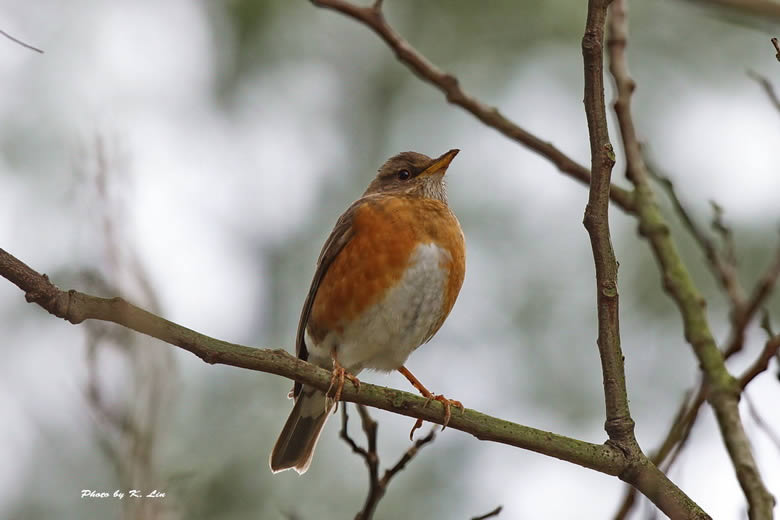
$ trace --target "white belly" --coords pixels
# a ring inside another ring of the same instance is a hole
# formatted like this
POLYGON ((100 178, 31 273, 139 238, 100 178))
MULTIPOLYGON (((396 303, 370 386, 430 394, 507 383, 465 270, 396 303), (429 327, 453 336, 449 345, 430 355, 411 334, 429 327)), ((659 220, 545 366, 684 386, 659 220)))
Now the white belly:
POLYGON ((307 330, 305 338, 310 354, 310 361, 324 367, 331 367, 331 351, 335 346, 339 362, 354 375, 365 368, 389 371, 397 369, 404 364, 410 353, 432 336, 443 312, 443 299, 449 274, 443 266, 450 257, 449 252, 434 244, 419 245, 412 254, 405 274, 396 286, 389 291, 385 298, 367 309, 349 326, 341 332, 329 331, 321 343, 315 345, 307 330))

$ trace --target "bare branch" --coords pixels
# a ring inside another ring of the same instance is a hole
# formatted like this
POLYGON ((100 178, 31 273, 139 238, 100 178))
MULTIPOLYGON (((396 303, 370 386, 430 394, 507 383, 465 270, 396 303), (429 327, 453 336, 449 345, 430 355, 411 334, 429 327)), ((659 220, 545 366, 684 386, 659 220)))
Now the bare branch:
POLYGON ((780 42, 779 44, 778 38, 774 37, 770 40, 773 45, 776 51, 776 58, 780 63, 780 42))
POLYGON ((611 241, 608 217, 611 172, 616 158, 609 139, 604 98, 603 71, 603 52, 604 32, 608 1, 591 1, 589 3, 587 23, 582 43, 585 74, 585 89, 584 100, 589 132, 591 156, 591 179, 588 203, 585 211, 584 224, 589 233, 596 271, 598 323, 598 344, 603 373, 606 413, 606 428, 611 440, 621 445, 626 444, 625 449, 639 450, 633 434, 634 423, 630 415, 626 387, 622 352, 620 346, 618 307, 617 263, 611 241))
POLYGON ((752 70, 748 70, 747 74, 759 84, 776 110, 780 112, 780 98, 771 82, 766 77, 759 74, 752 70))
POLYGON ((615 0, 611 13, 611 25, 614 43, 609 44, 610 70, 615 81, 617 92, 615 107, 627 158, 627 175, 635 187, 636 214, 639 220, 639 231, 649 242, 663 276, 664 288, 678 306, 684 324, 685 336, 700 363, 708 389, 707 398, 714 410, 722 436, 739 481, 748 502, 751 518, 771 518, 775 500, 765 487, 751 450, 751 446, 739 416, 738 402, 741 389, 737 380, 729 373, 710 329, 704 306, 705 302, 678 253, 667 224, 656 202, 648 180, 649 176, 641 152, 630 108, 630 101, 635 85, 629 73, 625 52, 627 28, 625 0, 615 0))
MULTIPOLYGON (((699 416, 699 412, 707 397, 707 388, 705 384, 700 384, 694 398, 689 402, 690 390, 681 404, 673 420, 665 438, 651 457, 652 462, 667 472, 683 449, 699 416)), ((779 336, 775 336, 768 322, 768 313, 765 312, 762 321, 762 326, 767 332, 770 337, 756 360, 745 372, 740 378, 739 384, 743 390, 758 375, 767 369, 772 357, 780 356, 780 349, 774 342, 780 343, 779 336)), ((630 486, 626 491, 616 514, 613 520, 622 520, 626 518, 635 502, 637 490, 630 486)), ((780 369, 780 357, 776 363, 780 369)))
POLYGON ((753 420, 756 424, 764 433, 767 437, 774 445, 777 450, 780 451, 780 436, 761 416, 758 410, 747 392, 743 394, 748 410, 753 420))
POLYGON ((713 217, 711 223, 713 230, 720 236, 722 244, 722 249, 725 261, 736 269, 737 264, 736 251, 732 229, 723 221, 724 209, 716 202, 712 200, 710 202, 713 212, 713 217))
MULTIPOLYGON (((283 376, 324 391, 329 388, 331 376, 329 371, 303 361, 281 349, 256 349, 211 338, 149 313, 119 298, 100 298, 73 291, 61 291, 46 278, 0 248, 0 274, 25 292, 27 301, 36 303, 52 314, 76 324, 91 319, 113 322, 187 350, 209 363, 219 363, 283 376)), ((644 457, 630 458, 620 449, 611 443, 595 444, 524 426, 467 409, 462 413, 454 414, 448 424, 450 428, 466 432, 480 439, 506 444, 541 453, 624 479, 636 486, 652 500, 670 506, 665 510, 673 518, 710 518, 644 457)), ((344 389, 341 400, 362 404, 439 424, 443 421, 442 405, 410 393, 363 383, 359 391, 349 384, 344 389)))
POLYGON ((771 322, 771 318, 767 309, 763 309, 762 318, 760 322, 761 328, 766 332, 769 337, 775 336, 771 322))
POLYGON ((772 261, 754 287, 749 297, 745 296, 745 291, 737 276, 736 255, 732 232, 723 221, 723 210, 716 203, 711 202, 714 212, 712 226, 722 237, 725 253, 721 254, 714 242, 695 222, 680 200, 670 179, 658 172, 657 168, 647 166, 647 173, 656 180, 666 192, 684 225, 704 252, 710 270, 728 297, 731 307, 731 329, 728 340, 723 350, 726 359, 743 349, 746 329, 759 309, 772 292, 780 274, 780 245, 772 261))
MULTIPOLYGON (((743 349, 746 329, 755 315, 771 293, 780 274, 780 246, 773 260, 758 280, 749 297, 745 297, 745 292, 737 277, 736 262, 733 244, 730 231, 722 221, 722 210, 714 204, 715 215, 713 226, 720 231, 729 252, 725 259, 706 232, 699 228, 682 203, 677 194, 673 184, 668 177, 659 173, 657 167, 648 167, 648 172, 666 191, 675 209, 685 226, 705 253, 711 271, 728 296, 732 308, 730 313, 732 325, 728 340, 723 350, 726 359, 743 349)), ((677 415, 672 422, 664 440, 651 458, 654 463, 668 470, 673 464, 685 445, 707 395, 706 384, 700 383, 695 399, 689 403, 687 397, 681 404, 677 415)), ((615 519, 624 519, 634 504, 637 489, 628 488, 615 519)), ((760 359, 752 368, 759 371, 767 368, 760 359)), ((741 381, 743 389, 749 381, 741 381)), ((775 335, 768 329, 769 336, 775 335)), ((769 317, 765 312, 764 319, 769 317)))
POLYGON ((414 442, 413 446, 406 451, 394 466, 388 469, 383 476, 382 481, 383 485, 385 486, 389 483, 390 479, 405 468, 408 463, 416 456, 420 448, 434 440, 436 429, 434 426, 426 436, 421 438, 414 442))
POLYGON ((780 244, 772 261, 763 274, 757 282, 750 296, 740 307, 733 309, 732 314, 732 329, 729 341, 724 351, 724 356, 727 358, 741 350, 744 343, 745 332, 749 324, 760 308, 771 294, 780 275, 780 244))
POLYGON ((43 55, 44 51, 38 48, 24 42, 14 37, 8 33, 0 29, 0 35, 4 36, 8 39, 26 48, 39 53, 43 55))
MULTIPOLYGON (((447 101, 462 108, 476 117, 485 124, 549 160, 562 172, 586 184, 590 183, 590 173, 588 169, 573 160, 549 142, 543 140, 520 127, 505 116, 495 107, 488 106, 462 90, 458 78, 443 71, 425 57, 388 24, 381 11, 381 1, 369 7, 362 7, 343 0, 311 0, 315 6, 331 9, 337 11, 354 19, 371 29, 394 51, 399 61, 420 78, 438 88, 446 97, 447 101)), ((613 185, 610 190, 610 196, 613 202, 627 212, 632 213, 633 202, 630 192, 613 185)))
POLYGON ((424 445, 433 441, 435 437, 435 428, 432 429, 428 435, 418 440, 406 451, 395 465, 386 471, 381 479, 378 477, 379 459, 377 448, 377 435, 378 423, 371 418, 366 406, 356 404, 360 416, 362 425, 368 444, 368 449, 361 448, 349 435, 347 430, 348 420, 346 406, 342 406, 342 426, 340 436, 366 463, 369 473, 369 489, 362 510, 356 515, 355 520, 369 520, 373 517, 377 504, 385 494, 391 479, 407 465, 424 445))
MULTIPOLYGON (((686 392, 686 397, 683 399, 665 439, 657 450, 650 456, 650 460, 665 473, 668 473, 669 468, 680 452, 688 438, 702 405, 706 400, 706 395, 703 385, 694 399, 689 404, 690 392, 686 392), (665 460, 669 463, 664 464, 665 460)), ((635 505, 638 491, 635 487, 628 486, 613 520, 625 520, 635 505)))
POLYGON ((368 463, 369 461, 369 453, 364 448, 360 447, 348 433, 348 419, 347 406, 341 407, 342 417, 342 426, 340 432, 340 438, 346 442, 351 447, 352 451, 361 457, 368 463))
MULTIPOLYGON (((211 364, 222 364, 279 375, 325 391, 330 387, 331 372, 301 360, 282 349, 258 349, 230 343, 212 338, 164 319, 137 307, 120 298, 101 298, 74 291, 61 291, 46 278, 0 248, 0 274, 25 292, 27 301, 38 304, 52 314, 75 324, 91 319, 112 322, 184 349, 211 364)), ((628 463, 624 454, 614 446, 590 443, 494 418, 467 408, 463 413, 453 414, 447 427, 468 433, 480 439, 511 445, 545 454, 612 475, 617 475, 624 471, 628 463)), ((351 385, 344 386, 342 399, 439 424, 443 421, 443 406, 411 393, 363 383, 359 391, 351 385)))
POLYGON ((501 512, 504 506, 500 505, 493 510, 483 515, 476 517, 474 517, 470 520, 485 520, 489 518, 497 517, 501 512))
MULTIPOLYGON (((615 154, 609 141, 603 83, 603 57, 604 35, 609 0, 589 0, 586 26, 582 44, 585 74, 585 89, 584 100, 589 132, 592 176, 584 223, 589 232, 596 271, 599 336, 598 341, 603 373, 607 416, 606 427, 611 442, 619 446, 630 458, 642 461, 642 467, 650 471, 623 474, 619 477, 636 487, 670 518, 708 518, 707 514, 674 485, 668 486, 669 480, 642 452, 634 436, 634 423, 629 412, 622 353, 620 346, 618 314, 617 265, 611 243, 608 219, 608 193, 615 154), (668 488, 665 492, 659 492, 662 487, 668 488)), ((625 4, 620 0, 616 0, 611 9, 609 47, 611 53, 622 53, 627 43, 625 4)), ((629 177, 639 177, 631 171, 636 160, 641 161, 641 153, 632 128, 621 126, 629 167, 629 177)), ((614 74, 619 85, 616 106, 622 115, 628 114, 629 101, 627 96, 634 87, 627 74, 614 74)), ((613 59, 610 66, 625 67, 625 62, 613 59)))
POLYGON ((775 357, 780 349, 780 334, 767 340, 764 347, 758 357, 754 362, 742 375, 739 380, 740 386, 744 388, 758 375, 767 369, 769 364, 773 357, 775 357))
POLYGON ((712 274, 726 293, 733 309, 741 307, 744 303, 744 291, 738 279, 735 267, 723 258, 713 240, 698 226, 681 201, 677 194, 673 183, 668 176, 661 174, 656 166, 650 167, 646 160, 645 165, 648 175, 656 180, 666 192, 680 218, 685 226, 704 253, 712 274))

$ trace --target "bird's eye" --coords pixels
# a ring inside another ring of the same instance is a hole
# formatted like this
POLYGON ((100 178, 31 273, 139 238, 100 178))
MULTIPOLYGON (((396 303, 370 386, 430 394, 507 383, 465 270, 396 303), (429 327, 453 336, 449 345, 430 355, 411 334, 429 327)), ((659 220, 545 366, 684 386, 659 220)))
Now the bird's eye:
POLYGON ((409 179, 411 175, 409 171, 405 169, 398 171, 398 178, 401 180, 407 180, 409 179))

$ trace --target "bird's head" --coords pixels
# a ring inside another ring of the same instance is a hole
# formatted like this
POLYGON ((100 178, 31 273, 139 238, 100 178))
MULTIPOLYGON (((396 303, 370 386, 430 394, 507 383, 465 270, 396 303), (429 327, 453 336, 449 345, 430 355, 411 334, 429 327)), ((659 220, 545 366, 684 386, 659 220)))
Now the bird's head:
POLYGON ((376 178, 371 183, 363 195, 380 194, 401 194, 424 198, 429 198, 447 202, 446 189, 444 176, 450 163, 460 150, 453 149, 434 159, 423 154, 412 152, 403 152, 387 160, 378 171, 376 178))

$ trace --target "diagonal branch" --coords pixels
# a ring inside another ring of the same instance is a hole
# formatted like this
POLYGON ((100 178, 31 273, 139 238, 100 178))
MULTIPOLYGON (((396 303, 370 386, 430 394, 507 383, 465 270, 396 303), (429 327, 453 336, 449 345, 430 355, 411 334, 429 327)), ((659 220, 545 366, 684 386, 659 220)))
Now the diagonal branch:
POLYGON ((744 342, 746 329, 753 318, 772 292, 780 275, 780 246, 778 246, 773 259, 757 282, 750 295, 741 306, 733 309, 732 316, 732 328, 729 340, 724 350, 724 356, 728 358, 742 349, 744 342))
POLYGON ((470 520, 487 520, 487 519, 496 517, 500 514, 503 509, 503 505, 499 505, 494 509, 489 512, 484 514, 477 517, 474 517, 470 520))
POLYGON ((749 393, 745 392, 743 395, 746 403, 748 411, 752 419, 774 446, 780 453, 780 436, 761 416, 758 410, 755 406, 751 398, 749 393))
POLYGON ((635 188, 636 214, 639 220, 639 231, 649 242, 663 276, 664 288, 678 306, 683 320, 685 336, 698 360, 709 388, 707 399, 714 410, 722 436, 740 484, 748 502, 750 518, 771 518, 775 500, 763 483, 739 414, 738 403, 741 389, 737 380, 729 373, 711 332, 704 307, 705 301, 699 292, 678 253, 667 224, 656 202, 648 180, 649 176, 642 157, 630 109, 630 98, 635 86, 629 74, 625 54, 627 27, 624 0, 616 0, 611 19, 613 37, 610 46, 610 70, 617 86, 618 98, 615 107, 628 162, 627 173, 635 188))
POLYGON ((695 222, 680 200, 670 179, 666 176, 660 174, 656 168, 647 166, 647 173, 657 181, 664 189, 687 230, 704 252, 710 270, 728 297, 731 307, 731 329, 728 340, 723 349, 724 357, 728 358, 743 349, 746 330, 760 308, 771 294, 780 275, 780 245, 776 250, 772 260, 756 283, 749 296, 746 296, 745 291, 738 278, 731 230, 722 222, 722 211, 717 204, 713 204, 715 211, 713 225, 725 239, 726 255, 721 254, 714 242, 695 222))
POLYGON ((733 264, 726 261, 719 251, 714 241, 695 221, 687 210, 677 194, 674 184, 668 176, 661 174, 656 166, 652 166, 642 157, 648 175, 658 182, 670 199, 675 210, 681 219, 685 227, 694 239, 697 244, 703 251, 709 267, 713 275, 727 295, 733 309, 741 307, 744 303, 745 298, 744 291, 737 276, 737 270, 733 264))
MULTIPOLYGON (((495 107, 488 106, 462 90, 458 78, 445 72, 431 62, 417 50, 388 24, 381 9, 381 2, 377 2, 368 7, 359 6, 343 0, 311 0, 315 6, 332 9, 352 18, 363 24, 375 32, 395 53, 399 61, 409 68, 415 75, 439 89, 446 97, 447 101, 462 108, 476 117, 486 125, 539 154, 551 162, 562 172, 586 184, 590 183, 590 173, 587 168, 573 160, 549 142, 543 140, 520 127, 505 116, 495 107)), ((609 193, 612 201, 629 214, 633 211, 633 202, 631 193, 622 188, 612 185, 609 193)))
MULTIPOLYGON (((699 385, 694 398, 689 400, 690 390, 681 404, 660 446, 650 457, 653 463, 667 471, 671 466, 683 448, 699 415, 702 405, 706 402, 708 389, 704 383, 699 385)), ((780 336, 775 336, 770 332, 770 338, 757 358, 740 377, 739 382, 742 391, 759 374, 767 370, 772 358, 780 356, 780 336)), ((616 514, 613 520, 624 520, 634 505, 637 492, 636 488, 629 487, 626 491, 616 514)), ((778 358, 777 366, 780 366, 780 358, 778 358)))
MULTIPOLYGON (((0 274, 24 291, 28 302, 36 303, 52 314, 75 324, 91 319, 112 322, 187 350, 209 363, 227 365, 279 375, 325 391, 330 387, 331 372, 300 360, 282 349, 258 349, 230 343, 212 338, 164 319, 135 306, 120 298, 101 298, 74 291, 62 291, 49 281, 48 276, 40 274, 0 248, 0 274)), ((468 409, 461 413, 453 414, 447 427, 468 433, 480 439, 506 444, 541 453, 608 474, 617 475, 626 469, 626 459, 622 452, 613 446, 595 444, 520 425, 468 409)), ((411 393, 363 383, 358 391, 351 385, 344 386, 342 399, 439 424, 443 423, 444 411, 442 405, 411 393)))
MULTIPOLYGON (((75 324, 92 319, 112 322, 187 350, 210 364, 219 363, 279 375, 325 391, 330 387, 331 372, 300 360, 284 350, 259 349, 233 344, 203 335, 145 311, 119 298, 101 298, 74 291, 61 291, 45 277, 0 248, 0 274, 23 290, 28 302, 36 303, 52 314, 75 324)), ((653 501, 662 503, 662 508, 671 518, 710 518, 653 465, 645 459, 631 460, 617 447, 609 443, 595 444, 532 428, 489 416, 467 408, 463 413, 453 414, 447 426, 468 433, 479 439, 501 443, 537 452, 620 478, 636 486, 653 501)), ((440 424, 443 420, 443 406, 411 393, 363 383, 358 391, 351 385, 345 386, 341 399, 440 424)))
POLYGON ((773 357, 777 356, 780 351, 780 334, 767 340, 764 347, 758 357, 745 371, 739 378, 740 387, 744 389, 755 377, 765 371, 768 367, 773 357))
POLYGON ((26 48, 39 53, 43 55, 44 51, 21 40, 11 35, 5 31, 0 30, 0 34, 10 40, 26 48))

